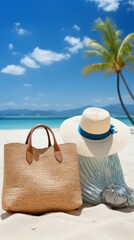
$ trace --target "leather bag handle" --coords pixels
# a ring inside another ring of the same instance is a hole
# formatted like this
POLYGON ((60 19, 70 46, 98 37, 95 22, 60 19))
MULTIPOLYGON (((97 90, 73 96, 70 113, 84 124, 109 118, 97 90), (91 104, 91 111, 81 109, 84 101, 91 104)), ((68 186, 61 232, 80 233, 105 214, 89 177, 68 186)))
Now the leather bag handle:
MULTIPOLYGON (((25 144, 28 144, 28 140, 30 136, 31 132, 32 134, 35 129, 35 127, 33 127, 29 132, 27 138, 25 142, 25 144)), ((45 129, 47 134, 48 140, 48 147, 50 147, 51 146, 51 142, 49 133, 48 129, 45 129)), ((37 124, 36 126, 38 126, 37 124)), ((39 123, 39 125, 40 125, 40 124, 39 123)))
MULTIPOLYGON (((41 124, 39 124, 37 125, 31 129, 31 130, 28 135, 27 140, 26 139, 27 144, 26 159, 28 163, 32 163, 33 159, 33 155, 32 140, 32 135, 35 129, 43 127, 41 128, 44 128, 46 130, 48 138, 48 140, 50 139, 49 132, 50 131, 52 135, 54 143, 53 147, 54 149, 54 155, 57 161, 60 161, 58 162, 62 161, 63 157, 62 159, 62 154, 59 146, 57 142, 54 134, 52 130, 48 126, 41 124)), ((52 144, 49 141, 50 145, 52 144)))

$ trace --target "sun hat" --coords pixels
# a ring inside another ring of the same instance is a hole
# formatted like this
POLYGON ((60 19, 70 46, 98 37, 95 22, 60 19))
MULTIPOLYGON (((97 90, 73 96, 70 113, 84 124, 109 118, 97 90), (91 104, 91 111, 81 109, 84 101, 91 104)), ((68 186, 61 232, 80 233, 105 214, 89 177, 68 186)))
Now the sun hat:
POLYGON ((107 156, 113 154, 117 152, 122 148, 123 148, 129 139, 130 134, 130 130, 129 127, 122 122, 114 118, 110 117, 110 116, 109 112, 101 108, 91 107, 84 110, 81 116, 78 116, 72 117, 64 121, 61 125, 60 130, 61 136, 64 142, 69 143, 67 142, 74 143, 77 145, 77 150, 79 155, 90 157, 100 157, 107 156))

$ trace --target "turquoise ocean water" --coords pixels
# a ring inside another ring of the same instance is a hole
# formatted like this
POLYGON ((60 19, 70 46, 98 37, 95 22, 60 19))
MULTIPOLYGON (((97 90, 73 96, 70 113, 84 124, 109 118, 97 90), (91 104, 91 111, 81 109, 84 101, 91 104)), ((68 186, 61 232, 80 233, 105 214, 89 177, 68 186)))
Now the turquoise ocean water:
MULTIPOLYGON (((1 130, 12 129, 29 129, 36 125, 37 124, 44 124, 52 128, 59 128, 61 124, 65 119, 70 118, 68 117, 50 116, 14 116, 0 116, 0 128, 1 130)), ((132 126, 130 122, 129 121, 126 116, 112 116, 123 122, 129 126, 132 126)))

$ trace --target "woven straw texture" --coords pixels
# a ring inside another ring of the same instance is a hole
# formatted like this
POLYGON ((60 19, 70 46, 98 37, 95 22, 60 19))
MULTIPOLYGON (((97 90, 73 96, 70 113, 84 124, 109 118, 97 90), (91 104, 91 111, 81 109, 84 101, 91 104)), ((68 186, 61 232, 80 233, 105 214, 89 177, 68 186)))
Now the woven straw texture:
POLYGON ((77 151, 75 144, 63 144, 59 145, 61 151, 64 159, 60 162, 55 159, 54 154, 54 150, 52 146, 47 148, 41 149, 37 149, 33 147, 33 160, 31 164, 27 163, 26 157, 27 145, 19 143, 9 143, 4 146, 4 175, 3 184, 2 205, 3 209, 9 212, 21 212, 35 214, 40 214, 45 212, 56 211, 67 211, 76 209, 80 207, 82 203, 81 191, 80 184, 78 168, 77 151))

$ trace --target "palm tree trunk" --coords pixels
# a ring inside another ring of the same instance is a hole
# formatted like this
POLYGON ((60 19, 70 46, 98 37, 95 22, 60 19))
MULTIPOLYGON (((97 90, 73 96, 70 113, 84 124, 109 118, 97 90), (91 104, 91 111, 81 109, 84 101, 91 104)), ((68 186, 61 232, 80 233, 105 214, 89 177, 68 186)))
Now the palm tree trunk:
POLYGON ((123 75, 121 71, 119 73, 122 79, 124 84, 128 91, 134 102, 134 96, 131 91, 127 84, 123 75))
POLYGON ((127 110, 123 102, 120 92, 120 83, 119 72, 117 72, 117 89, 120 102, 122 107, 128 118, 132 124, 133 126, 134 124, 134 122, 127 110))

